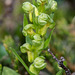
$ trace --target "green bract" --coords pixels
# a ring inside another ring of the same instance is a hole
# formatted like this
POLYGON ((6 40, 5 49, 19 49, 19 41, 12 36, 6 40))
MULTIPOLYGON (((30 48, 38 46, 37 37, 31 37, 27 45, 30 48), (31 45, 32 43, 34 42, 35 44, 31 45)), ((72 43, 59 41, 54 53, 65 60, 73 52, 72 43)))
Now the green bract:
POLYGON ((45 58, 42 56, 37 57, 34 61, 34 64, 35 68, 42 70, 43 69, 46 67, 46 64, 44 60, 45 58))
POLYGON ((40 5, 44 4, 48 1, 46 0, 37 0, 37 4, 40 5))
POLYGON ((31 3, 29 2, 24 2, 22 7, 25 12, 28 13, 32 11, 33 9, 33 7, 31 3))
POLYGON ((31 45, 28 43, 23 44, 20 48, 22 53, 24 53, 31 50, 31 45))

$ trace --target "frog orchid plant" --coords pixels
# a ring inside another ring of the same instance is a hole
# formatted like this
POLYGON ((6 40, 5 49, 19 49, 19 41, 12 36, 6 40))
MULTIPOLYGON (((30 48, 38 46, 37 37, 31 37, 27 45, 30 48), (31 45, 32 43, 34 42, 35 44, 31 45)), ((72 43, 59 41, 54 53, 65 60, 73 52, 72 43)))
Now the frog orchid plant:
MULTIPOLYGON (((25 66, 25 67, 29 73, 31 75, 39 75, 40 71, 41 70, 45 68, 46 67, 45 58, 45 57, 40 55, 42 51, 48 47, 51 37, 53 31, 55 26, 55 22, 53 20, 54 11, 57 9, 57 2, 53 0, 36 0, 38 1, 33 0, 33 4, 32 4, 29 2, 24 2, 22 7, 25 13, 24 14, 23 28, 22 32, 23 34, 26 38, 26 43, 21 46, 20 49, 22 53, 27 53, 28 57, 28 60, 31 64, 29 68, 29 71, 27 67, 22 60, 19 61, 25 66), (47 31, 50 27, 51 31, 49 36, 48 37, 47 39, 46 36, 47 31), (26 18, 26 14, 28 14, 29 19, 26 18)), ((21 59, 18 55, 19 54, 16 54, 15 50, 13 50, 16 56, 20 59, 21 59)))
MULTIPOLYGON (((33 74, 38 75, 39 75, 40 70, 44 69, 46 67, 45 58, 44 56, 40 56, 40 52, 41 53, 43 49, 47 48, 50 40, 51 34, 50 34, 49 38, 45 39, 45 36, 47 32, 48 28, 53 29, 55 26, 55 24, 53 20, 53 16, 54 12, 57 8, 57 2, 53 0, 37 0, 37 3, 34 5, 29 2, 24 2, 22 7, 25 13, 27 13, 29 15, 29 19, 30 23, 28 25, 28 21, 24 13, 23 31, 22 32, 23 34, 26 38, 26 43, 21 46, 20 48, 22 53, 27 53, 28 55, 28 60, 31 64, 29 68, 29 69, 33 74), (50 12, 48 15, 47 11, 51 11, 50 12)), ((51 32, 53 32, 52 30, 51 32)))

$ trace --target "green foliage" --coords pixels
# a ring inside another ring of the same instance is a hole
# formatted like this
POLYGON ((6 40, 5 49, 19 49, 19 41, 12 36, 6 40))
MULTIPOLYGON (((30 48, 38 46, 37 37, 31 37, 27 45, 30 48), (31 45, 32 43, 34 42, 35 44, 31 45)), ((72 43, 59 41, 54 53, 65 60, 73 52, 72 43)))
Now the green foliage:
POLYGON ((63 69, 61 69, 55 74, 58 75, 63 75, 63 69))
MULTIPOLYGON (((51 39, 51 36, 55 26, 55 24, 53 20, 53 17, 52 17, 47 13, 46 12, 47 9, 46 9, 48 2, 47 0, 37 0, 37 2, 34 0, 33 0, 33 4, 32 4, 29 2, 24 2, 22 7, 25 13, 24 12, 23 26, 23 30, 22 32, 23 34, 26 38, 26 43, 21 46, 20 47, 21 53, 27 53, 28 59, 28 60, 31 64, 29 68, 28 68, 26 64, 22 59, 17 53, 16 51, 18 50, 18 49, 15 44, 12 38, 10 37, 12 36, 6 37, 5 38, 3 42, 5 47, 7 51, 13 60, 14 58, 15 60, 14 56, 15 55, 17 58, 22 64, 28 72, 30 75, 35 75, 33 74, 38 75, 39 75, 40 71, 41 70, 45 68, 46 67, 45 58, 46 57, 40 56, 40 55, 43 50, 43 49, 47 48, 49 43, 51 39), (46 39, 45 40, 45 36, 47 32, 48 28, 52 29, 48 38, 46 39), (27 20, 26 14, 30 15, 27 17, 29 17, 27 20), (30 23, 27 22, 31 21, 30 22, 30 23), (35 5, 36 3, 36 7, 35 5), (9 42, 10 40, 10 44, 9 42), (13 56, 13 52, 14 54, 13 56)), ((51 10, 53 13, 56 8, 57 6, 56 3, 55 5, 56 1, 52 0, 52 3, 51 7, 47 7, 51 9, 48 10, 51 10)))
POLYGON ((3 67, 2 75, 21 75, 17 73, 13 70, 7 67, 3 67))

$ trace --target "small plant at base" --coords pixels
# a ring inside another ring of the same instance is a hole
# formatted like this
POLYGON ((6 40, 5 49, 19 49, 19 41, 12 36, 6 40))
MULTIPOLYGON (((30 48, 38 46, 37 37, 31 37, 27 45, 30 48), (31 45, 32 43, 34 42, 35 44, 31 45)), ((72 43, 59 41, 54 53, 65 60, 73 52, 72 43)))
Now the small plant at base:
POLYGON ((27 51, 28 56, 28 60, 31 64, 32 63, 29 68, 30 71, 35 75, 39 75, 40 70, 44 69, 46 67, 45 58, 44 56, 40 56, 40 54, 42 51, 42 50, 47 48, 51 38, 51 36, 55 26, 55 24, 51 15, 50 14, 53 14, 57 7, 57 2, 53 0, 37 0, 37 2, 34 1, 32 2, 36 2, 32 4, 29 2, 24 2, 22 7, 25 13, 29 14, 29 20, 31 23, 32 24, 28 24, 28 21, 24 13, 23 31, 22 32, 23 34, 26 38, 26 43, 21 46, 20 48, 22 53, 26 53, 27 51), (52 31, 51 31, 49 36, 46 40, 45 37, 45 36, 47 32, 48 28, 52 29, 52 31), (51 11, 49 14, 45 13, 46 11, 47 10, 51 11), (36 3, 37 5, 37 7, 34 5, 32 5, 36 3), (45 9, 42 9, 43 8, 45 9))

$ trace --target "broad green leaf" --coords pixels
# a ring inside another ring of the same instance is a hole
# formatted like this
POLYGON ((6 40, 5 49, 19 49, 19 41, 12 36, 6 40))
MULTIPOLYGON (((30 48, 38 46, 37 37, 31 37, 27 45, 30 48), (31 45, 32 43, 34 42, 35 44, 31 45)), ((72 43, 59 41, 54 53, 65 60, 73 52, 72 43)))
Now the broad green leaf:
POLYGON ((17 53, 15 49, 11 48, 10 48, 13 52, 14 54, 22 64, 30 75, 35 75, 33 74, 29 71, 29 69, 25 63, 22 59, 17 53))
POLYGON ((24 13, 23 25, 23 27, 27 25, 28 23, 28 21, 26 15, 24 13))
POLYGON ((51 38, 54 28, 53 27, 52 31, 51 31, 49 36, 45 42, 44 47, 45 48, 47 48, 50 42, 51 38))
POLYGON ((13 70, 7 67, 3 67, 3 70, 2 75, 21 75, 17 73, 13 70))

